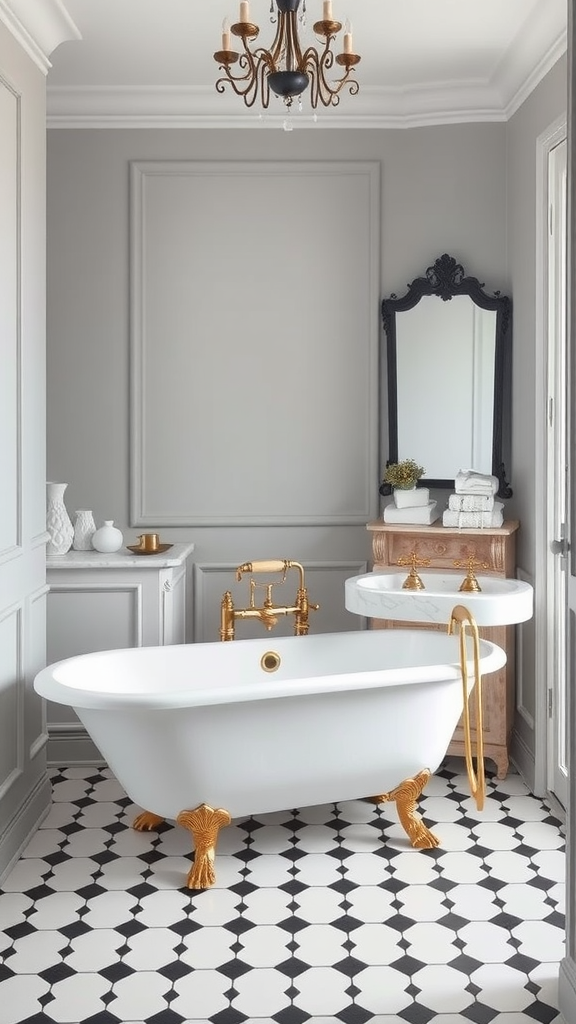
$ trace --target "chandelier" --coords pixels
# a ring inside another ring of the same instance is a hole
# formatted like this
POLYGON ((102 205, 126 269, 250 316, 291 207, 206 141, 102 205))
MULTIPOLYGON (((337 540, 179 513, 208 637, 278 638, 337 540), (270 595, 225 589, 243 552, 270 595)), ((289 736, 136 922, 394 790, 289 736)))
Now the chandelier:
POLYGON ((303 25, 305 20, 306 0, 302 4, 302 10, 299 15, 301 0, 271 0, 270 11, 272 24, 276 23, 276 33, 270 49, 252 46, 259 33, 259 27, 250 20, 249 1, 241 0, 240 5, 239 21, 230 26, 225 18, 222 28, 222 49, 213 55, 225 75, 216 81, 216 90, 223 94, 227 85, 231 85, 235 93, 242 97, 247 107, 252 107, 258 97, 264 109, 268 107, 271 91, 281 98, 289 111, 295 98, 300 98, 308 88, 311 107, 315 109, 319 102, 326 106, 337 106, 341 89, 346 86, 350 95, 357 95, 360 86, 352 75, 354 67, 362 58, 353 52, 352 33, 349 23, 345 23, 342 52, 335 54, 331 47, 342 27, 341 23, 333 19, 332 0, 323 0, 323 18, 313 25, 315 35, 323 45, 317 49, 311 45, 303 50, 298 35, 298 21, 303 25), (330 81, 327 76, 335 63, 342 69, 343 75, 330 81), (240 41, 241 53, 231 48, 231 34, 240 41), (235 76, 232 69, 237 63, 239 72, 235 76))

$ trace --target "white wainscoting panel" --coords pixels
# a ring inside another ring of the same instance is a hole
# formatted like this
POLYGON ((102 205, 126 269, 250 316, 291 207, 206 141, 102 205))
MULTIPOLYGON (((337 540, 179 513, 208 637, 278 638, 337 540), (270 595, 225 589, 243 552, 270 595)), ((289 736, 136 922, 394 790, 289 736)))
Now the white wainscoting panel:
MULTIPOLYGON (((62 659, 96 651, 136 647, 142 645, 142 587, 138 584, 132 585, 124 584, 120 585, 52 584, 47 605, 47 665, 62 659)), ((85 732, 72 708, 64 705, 48 702, 47 706, 48 728, 50 736, 69 727, 85 736, 85 732)))
POLYGON ((0 479, 3 483, 0 504, 0 555, 21 543, 20 529, 21 519, 20 515, 22 482, 21 477, 20 439, 21 435, 21 376, 22 368, 20 302, 21 280, 21 211, 20 98, 6 81, 0 76, 0 121, 3 154, 0 163, 0 235, 2 242, 0 253, 0 269, 2 297, 0 303, 0 357, 2 381, 0 408, 0 479))
MULTIPOLYGON (((310 604, 320 604, 318 611, 309 611, 310 633, 341 632, 365 628, 365 620, 347 611, 344 605, 344 583, 349 577, 367 572, 367 562, 307 562, 303 565, 310 604)), ((237 583, 235 575, 237 565, 230 563, 194 563, 194 642, 219 641, 220 617, 220 605, 224 593, 229 590, 236 608, 246 608, 249 603, 249 582, 251 575, 247 574, 237 583)), ((250 620, 236 622, 236 639, 243 639, 293 635, 294 616, 281 616, 275 629, 268 635, 261 623, 250 620)), ((272 593, 274 605, 293 606, 300 578, 296 570, 290 569, 284 583, 275 585, 272 593)), ((252 574, 252 578, 263 584, 281 580, 281 574, 252 574)), ((257 588, 255 604, 261 605, 266 594, 265 589, 257 588)))
POLYGON ((27 619, 27 640, 28 658, 26 696, 26 707, 25 711, 29 746, 28 755, 31 761, 45 748, 48 739, 47 726, 46 701, 39 699, 33 688, 34 676, 46 665, 46 614, 48 586, 44 585, 30 595, 27 619))
POLYGON ((47 662, 51 663, 64 658, 95 651, 142 646, 142 588, 139 584, 114 586, 110 584, 102 586, 95 585, 51 584, 47 607, 47 631, 48 639, 47 662))
POLYGON ((24 734, 22 667, 22 608, 17 606, 5 611, 0 619, 0 649, 2 653, 2 659, 0 663, 0 719, 3 729, 3 740, 0 746, 0 799, 4 797, 17 778, 22 774, 23 752, 22 746, 24 734))
POLYGON ((372 515, 380 472, 378 464, 379 210, 379 164, 375 162, 143 162, 131 164, 131 518, 133 526, 168 526, 364 524, 372 515))

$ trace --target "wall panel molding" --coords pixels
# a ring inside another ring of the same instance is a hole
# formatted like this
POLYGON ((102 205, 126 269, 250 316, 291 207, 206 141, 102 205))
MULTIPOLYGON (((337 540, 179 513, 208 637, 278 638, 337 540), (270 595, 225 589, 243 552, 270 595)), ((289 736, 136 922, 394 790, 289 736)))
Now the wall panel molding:
POLYGON ((17 552, 22 543, 22 515, 23 511, 22 490, 23 468, 22 445, 23 374, 22 331, 22 134, 21 95, 8 80, 0 75, 0 119, 3 125, 2 136, 3 159, 0 163, 0 234, 2 238, 2 303, 0 307, 0 335, 2 339, 2 371, 0 413, 0 433, 2 440, 0 451, 0 477, 3 482, 3 497, 0 507, 0 556, 17 552))
MULTIPOLYGON (((534 716, 526 707, 524 701, 524 667, 525 633, 528 628, 535 628, 527 624, 518 624, 516 628, 516 709, 527 725, 532 732, 535 728, 535 720, 534 716)), ((518 568, 516 572, 517 578, 522 581, 534 586, 533 577, 522 569, 518 568)))
POLYGON ((138 527, 363 525, 374 513, 378 499, 378 322, 380 233, 378 162, 243 162, 145 161, 131 163, 131 388, 130 479, 131 523, 138 527), (276 223, 272 213, 284 193, 294 204, 295 216, 276 223))
POLYGON ((2 800, 23 774, 25 725, 24 720, 24 685, 23 681, 24 655, 23 606, 18 604, 5 609, 0 616, 0 647, 3 653, 2 663, 0 667, 0 720, 5 731, 0 751, 0 800, 2 800))
POLYGON ((52 599, 57 596, 66 594, 87 595, 119 594, 123 593, 127 594, 132 598, 133 622, 133 633, 129 644, 134 647, 141 647, 143 643, 143 589, 141 583, 133 584, 120 583, 116 585, 108 583, 100 585, 96 584, 67 584, 51 584, 50 591, 52 599))

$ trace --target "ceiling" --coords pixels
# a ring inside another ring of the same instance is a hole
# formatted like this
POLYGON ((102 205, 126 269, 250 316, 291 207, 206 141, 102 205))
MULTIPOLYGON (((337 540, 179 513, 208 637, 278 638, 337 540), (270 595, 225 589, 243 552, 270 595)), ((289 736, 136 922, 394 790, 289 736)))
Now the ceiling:
MULTIPOLYGON (((337 109, 319 107, 317 123, 323 126, 398 127, 468 121, 507 120, 566 49, 567 0, 333 0, 334 17, 352 22, 355 50, 363 57, 356 71, 361 90, 356 98, 344 94, 337 109)), ((48 76, 48 121, 52 126, 255 126, 263 123, 258 109, 248 110, 230 88, 221 96, 214 89, 219 70, 212 53, 220 47, 223 17, 235 22, 239 18, 237 0, 56 0, 79 30, 81 38, 61 43, 51 55, 48 76)), ((271 43, 270 0, 250 0, 250 20, 260 25, 259 44, 271 43)), ((308 0, 306 38, 312 43, 311 23, 321 17, 321 0, 308 0)), ((282 103, 273 98, 264 121, 273 124, 285 115, 282 103)), ((302 114, 294 114, 303 126, 312 123, 312 112, 305 102, 302 114)))

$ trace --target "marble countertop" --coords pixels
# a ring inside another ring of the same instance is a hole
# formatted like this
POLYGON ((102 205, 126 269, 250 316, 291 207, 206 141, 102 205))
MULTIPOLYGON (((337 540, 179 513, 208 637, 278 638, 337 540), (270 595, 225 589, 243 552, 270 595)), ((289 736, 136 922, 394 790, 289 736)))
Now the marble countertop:
POLYGON ((137 555, 130 551, 124 546, 119 551, 112 553, 101 553, 93 550, 89 551, 80 551, 72 550, 63 555, 48 555, 46 561, 46 569, 92 569, 96 568, 117 569, 123 569, 133 567, 141 569, 155 569, 172 567, 181 565, 194 549, 194 543, 174 543, 170 549, 164 553, 149 555, 137 555))

